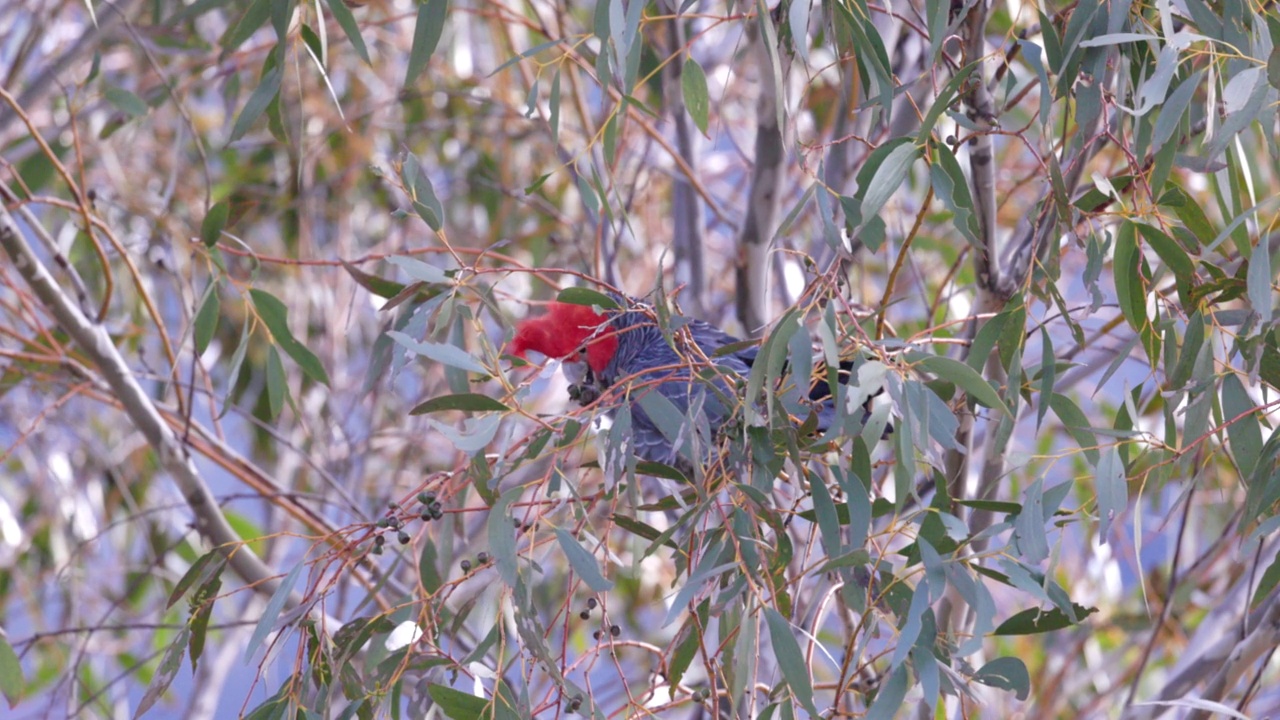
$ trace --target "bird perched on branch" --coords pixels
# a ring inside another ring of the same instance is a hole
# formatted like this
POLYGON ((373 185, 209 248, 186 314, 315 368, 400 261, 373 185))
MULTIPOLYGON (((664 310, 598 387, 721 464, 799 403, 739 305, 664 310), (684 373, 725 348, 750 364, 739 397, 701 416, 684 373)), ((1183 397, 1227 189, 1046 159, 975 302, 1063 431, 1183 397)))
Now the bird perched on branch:
MULTIPOLYGON (((570 396, 584 406, 617 389, 616 402, 605 405, 606 414, 613 418, 621 403, 627 403, 631 419, 630 447, 637 458, 687 470, 694 459, 705 459, 708 448, 743 402, 741 390, 759 354, 759 344, 744 342, 705 321, 673 317, 670 342, 658 324, 655 311, 642 303, 614 296, 615 307, 607 308, 559 302, 550 303, 546 314, 519 322, 507 352, 524 359, 530 351, 563 361, 571 381, 570 396)), ((825 432, 837 415, 829 383, 818 379, 809 389, 808 400, 817 417, 814 432, 825 432)), ((848 378, 851 363, 842 363, 841 375, 848 378)), ((864 407, 863 423, 869 413, 864 407)), ((825 377, 825 370, 813 376, 825 377)))

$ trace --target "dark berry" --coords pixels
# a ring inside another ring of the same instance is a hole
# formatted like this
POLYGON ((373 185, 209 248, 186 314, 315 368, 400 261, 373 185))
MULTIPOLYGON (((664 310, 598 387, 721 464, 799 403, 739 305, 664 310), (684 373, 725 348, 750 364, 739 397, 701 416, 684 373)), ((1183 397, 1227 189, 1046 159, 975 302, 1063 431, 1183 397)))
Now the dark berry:
POLYGON ((597 606, 598 602, 595 598, 587 598, 586 604, 588 609, 593 609, 597 606))
POLYGON ((398 535, 398 540, 400 544, 405 545, 411 541, 411 537, 409 533, 402 530, 398 535))
POLYGON ((469 560, 463 560, 460 565, 462 570, 465 572, 470 572, 472 565, 469 560))
POLYGON ((591 615, 589 610, 584 610, 579 613, 579 617, 584 620, 588 620, 591 615))
POLYGON ((621 636, 621 628, 617 625, 612 625, 610 628, 610 634, 615 638, 621 636))

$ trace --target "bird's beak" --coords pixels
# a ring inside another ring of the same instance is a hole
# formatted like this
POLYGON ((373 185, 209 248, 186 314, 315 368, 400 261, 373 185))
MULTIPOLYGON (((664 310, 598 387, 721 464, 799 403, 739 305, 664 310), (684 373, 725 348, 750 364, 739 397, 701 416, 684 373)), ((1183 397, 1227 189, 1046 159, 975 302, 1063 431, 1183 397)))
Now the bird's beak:
POLYGON ((588 370, 588 366, 584 359, 573 360, 565 359, 561 365, 562 371, 567 381, 571 385, 578 385, 583 384, 587 376, 588 370))

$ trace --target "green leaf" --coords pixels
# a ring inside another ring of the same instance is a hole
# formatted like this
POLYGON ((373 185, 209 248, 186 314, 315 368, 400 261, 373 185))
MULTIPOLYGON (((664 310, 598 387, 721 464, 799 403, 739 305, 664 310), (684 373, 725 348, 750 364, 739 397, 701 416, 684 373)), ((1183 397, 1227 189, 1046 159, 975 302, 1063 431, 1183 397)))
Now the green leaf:
POLYGON ((1191 306, 1193 279, 1195 271, 1194 264, 1180 244, 1163 232, 1152 226, 1144 224, 1136 224, 1139 232, 1149 245, 1174 274, 1181 302, 1186 306, 1191 306))
POLYGON ((442 585, 444 581, 439 572, 439 558, 435 542, 428 536, 424 542, 418 563, 419 579, 422 586, 428 595, 434 595, 442 585))
POLYGON ((192 600, 192 614, 188 625, 191 631, 189 650, 193 671, 197 668, 198 661, 202 654, 205 646, 207 631, 216 597, 221 587, 221 580, 220 576, 214 576, 200 586, 192 600))
POLYGON ((1055 392, 1050 399, 1051 407, 1067 431, 1083 450, 1089 463, 1096 466, 1099 455, 1097 447, 1097 439, 1087 418, 1075 402, 1066 396, 1055 392))
POLYGON ((1001 657, 993 660, 985 665, 975 674, 973 679, 989 686, 1012 691, 1019 700, 1026 700, 1029 695, 1030 685, 1030 678, 1026 667, 1022 660, 1012 657, 1001 657))
POLYGON ((1235 460, 1243 477, 1248 478, 1252 476, 1262 453, 1263 444, 1262 433, 1255 414, 1256 405, 1249 395, 1243 383, 1235 373, 1227 373, 1222 382, 1222 406, 1224 421, 1229 422, 1227 430, 1232 456, 1235 460))
MULTIPOLYGON (((861 198, 861 206, 862 218, 867 219, 877 216, 885 204, 904 181, 911 166, 920 156, 921 148, 913 143, 907 137, 895 142, 889 142, 877 149, 873 156, 880 155, 880 150, 889 149, 878 158, 879 162, 866 185, 860 186, 858 194, 861 198)), ((859 180, 865 175, 860 171, 859 180)))
POLYGON ((191 587, 198 584, 202 585, 211 577, 215 577, 222 571, 226 561, 226 556, 220 549, 213 549, 195 561, 175 586, 168 599, 166 609, 172 607, 186 592, 191 587))
POLYGON ((1041 377, 1036 418, 1037 433, 1050 406, 1050 401, 1053 394, 1056 377, 1057 363, 1050 334, 1046 328, 1042 328, 1042 350, 1041 354, 1042 362, 1040 373, 1041 377))
POLYGON ((0 692, 8 702, 11 708, 15 707, 20 699, 26 684, 21 666, 17 656, 4 633, 0 631, 0 692))
POLYGON ((941 116, 958 96, 960 89, 969 76, 982 64, 983 60, 978 60, 967 65, 954 75, 931 104, 925 115, 916 141, 918 145, 923 146, 929 141, 934 126, 941 116))
POLYGON ((903 664, 897 667, 882 684, 877 693, 874 701, 865 716, 865 720, 892 720, 898 717, 904 706, 904 702, 908 687, 907 665, 903 664))
POLYGON ((243 662, 247 665, 252 659, 257 650, 273 629, 279 616, 291 594, 305 564, 299 561, 277 588, 268 602, 247 644, 243 657, 243 662))
POLYGON ((1076 622, 1059 608, 1044 610, 1033 608, 1020 612, 1007 619, 996 628, 993 634, 999 636, 1036 634, 1060 630, 1077 624, 1093 613, 1098 612, 1097 607, 1087 607, 1077 604, 1073 605, 1076 622))
POLYGON ((120 87, 108 85, 104 89, 104 95, 108 102, 131 117, 138 117, 146 114, 149 109, 145 101, 130 91, 120 87))
POLYGON ((256 288, 250 290, 252 301, 260 317, 266 325, 276 343, 302 370, 311 379, 327 386, 331 383, 329 378, 318 358, 292 335, 287 322, 287 309, 282 302, 269 293, 256 288))
POLYGON ((493 715, 489 710, 489 700, 442 685, 431 683, 428 687, 428 691, 435 704, 452 720, 475 720, 493 715))
POLYGON ((938 197, 954 216, 955 224, 966 240, 976 247, 980 244, 980 231, 967 180, 951 148, 942 143, 932 143, 934 160, 930 165, 931 182, 938 197))
POLYGON ((1171 206, 1185 228, 1195 237, 1198 245, 1207 245, 1217 236, 1218 232, 1206 215, 1200 203, 1193 199, 1180 188, 1172 185, 1160 199, 1161 204, 1171 206))
MULTIPOLYGON (((550 128, 553 144, 559 144, 559 138, 560 112, 561 98, 561 72, 557 69, 553 77, 549 97, 549 101, 548 124, 550 128)), ((530 190, 526 190, 526 194, 529 194, 530 190)), ((543 177, 549 177, 549 173, 543 177)))
POLYGON ((249 342, 250 318, 246 317, 242 325, 242 331, 238 342, 232 356, 221 412, 219 418, 226 414, 233 406, 232 396, 235 392, 249 342))
POLYGON ((406 87, 411 86, 426 67, 429 59, 436 48, 441 37, 448 8, 448 0, 429 0, 419 4, 413 40, 404 83, 406 87))
POLYGON ((254 0, 237 23, 233 26, 222 36, 220 43, 224 55, 235 50, 270 18, 271 0, 254 0))
POLYGON ((325 47, 318 35, 306 23, 300 24, 300 34, 309 51, 314 57, 319 66, 323 74, 326 63, 326 58, 325 47))
POLYGON ((355 18, 343 0, 328 0, 330 11, 351 42, 355 50, 362 60, 368 65, 372 64, 365 44, 361 35, 355 18))
POLYGON ((636 473, 653 477, 668 479, 687 484, 691 481, 679 470, 671 466, 661 463, 650 461, 644 461, 638 460, 635 467, 636 473))
POLYGON ((287 382, 281 360, 275 346, 270 346, 268 352, 266 367, 266 382, 269 412, 269 419, 274 420, 278 417, 283 409, 284 401, 287 391, 287 382))
MULTIPOLYGON (((1280 580, 1280 555, 1278 555, 1267 568, 1259 579, 1251 601, 1250 609, 1256 609, 1271 595, 1272 591, 1280 580)), ((0 636, 0 643, 4 638, 0 636)))
POLYGON ((193 331, 195 352, 197 356, 203 355, 216 330, 220 315, 220 302, 217 283, 213 282, 209 287, 194 320, 194 327, 193 331))
POLYGON ((487 395, 472 393, 461 393, 438 397, 423 402, 416 406, 410 411, 410 415, 418 415, 453 410, 476 412, 501 411, 510 410, 505 404, 487 395))
POLYGON ((1130 221, 1123 221, 1116 235, 1113 265, 1113 275, 1117 296, 1123 315, 1133 329, 1140 330, 1147 325, 1144 282, 1141 277, 1141 256, 1136 241, 1135 224, 1130 221))
POLYGON ((598 593, 607 592, 614 587, 614 583, 602 575, 595 556, 587 550, 568 532, 557 527, 556 532, 557 539, 563 551, 571 566, 591 590, 598 593))
POLYGON ((380 277, 363 271, 354 265, 344 260, 341 260, 342 265, 357 283, 374 295, 387 299, 393 298, 405 290, 406 286, 404 284, 389 280, 380 277))
POLYGON ((819 713, 813 701, 813 692, 809 669, 799 646, 795 639, 788 621, 774 608, 767 607, 763 610, 769 630, 775 657, 784 679, 796 698, 813 717, 817 717, 819 713))
POLYGON ((686 109, 701 133, 705 136, 708 128, 709 110, 709 98, 705 74, 702 67, 690 56, 683 65, 681 76, 681 83, 686 109))
POLYGON ((599 307, 605 309, 619 309, 618 303, 607 295, 587 288, 577 287, 570 287, 561 291, 556 298, 558 302, 578 305, 599 307))
POLYGON ((282 67, 277 63, 267 71, 251 95, 237 118, 230 135, 230 141, 234 142, 244 136, 258 118, 276 97, 280 88, 282 76, 282 67))
POLYGON ((1011 416, 1009 410, 1001 400, 995 389, 976 371, 969 365, 947 357, 917 352, 907 353, 907 360, 921 369, 934 374, 964 390, 970 398, 985 406, 1000 410, 1007 416, 1011 416))
POLYGON ((214 247, 217 243, 229 217, 229 203, 225 199, 214 204, 202 222, 201 229, 201 240, 208 247, 214 247))

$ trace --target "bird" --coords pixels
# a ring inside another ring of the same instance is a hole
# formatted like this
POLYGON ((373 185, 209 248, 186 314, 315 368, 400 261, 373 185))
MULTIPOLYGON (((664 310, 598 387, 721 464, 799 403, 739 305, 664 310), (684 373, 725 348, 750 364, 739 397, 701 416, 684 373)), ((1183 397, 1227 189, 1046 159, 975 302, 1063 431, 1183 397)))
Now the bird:
MULTIPOLYGON (((518 322, 506 353, 527 360, 530 351, 561 361, 571 381, 570 397, 585 406, 608 394, 611 399, 602 409, 612 419, 625 402, 631 419, 630 447, 638 459, 673 467, 688 476, 693 462, 705 462, 720 432, 743 404, 742 391, 761 350, 758 343, 746 342, 703 320, 676 316, 669 326, 682 328, 668 340, 658 324, 654 308, 631 298, 611 293, 612 307, 552 301, 545 314, 518 322)), ((819 368, 807 394, 817 422, 804 424, 818 434, 827 430, 838 415, 824 368, 819 368)), ((853 361, 841 361, 841 383, 851 377, 853 361)), ((865 423, 870 413, 869 399, 861 420, 865 423)))

